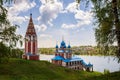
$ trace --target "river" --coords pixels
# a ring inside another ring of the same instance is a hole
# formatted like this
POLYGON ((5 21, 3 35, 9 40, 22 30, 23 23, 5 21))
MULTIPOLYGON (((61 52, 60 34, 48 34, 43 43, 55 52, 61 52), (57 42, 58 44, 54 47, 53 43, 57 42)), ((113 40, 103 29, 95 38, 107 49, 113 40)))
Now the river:
MULTIPOLYGON (((104 72, 104 69, 106 69, 110 71, 111 72, 120 71, 120 63, 117 63, 117 59, 114 58, 116 57, 110 56, 85 56, 81 55, 83 56, 79 55, 74 55, 79 57, 82 58, 86 63, 90 63, 89 62, 93 64, 93 67, 94 71, 103 72, 104 72)), ((40 56, 40 60, 46 60, 50 62, 51 62, 51 58, 55 57, 53 56, 55 55, 47 55, 41 54, 40 56)))

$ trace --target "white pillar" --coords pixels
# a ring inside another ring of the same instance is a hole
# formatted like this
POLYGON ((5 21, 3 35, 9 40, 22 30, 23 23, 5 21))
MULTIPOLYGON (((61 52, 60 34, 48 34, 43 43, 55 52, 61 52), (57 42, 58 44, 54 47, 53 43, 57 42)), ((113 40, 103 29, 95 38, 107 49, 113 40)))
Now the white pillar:
POLYGON ((66 53, 64 53, 64 57, 66 60, 66 53))
POLYGON ((27 60, 29 60, 29 55, 27 55, 27 60))

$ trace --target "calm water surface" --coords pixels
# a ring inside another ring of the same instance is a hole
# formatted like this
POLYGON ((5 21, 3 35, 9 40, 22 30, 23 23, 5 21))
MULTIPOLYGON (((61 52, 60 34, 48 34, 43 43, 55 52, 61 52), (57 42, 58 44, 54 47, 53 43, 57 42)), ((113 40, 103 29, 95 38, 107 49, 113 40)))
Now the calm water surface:
MULTIPOLYGON (((90 63, 89 62, 93 64, 94 71, 104 72, 104 69, 106 69, 110 71, 110 72, 119 71, 120 69, 120 63, 117 63, 117 60, 112 56, 105 56, 107 57, 103 56, 84 56, 78 55, 78 57, 82 58, 86 63, 90 63)), ((40 60, 46 60, 50 62, 51 62, 51 58, 55 57, 53 56, 55 55, 45 55, 41 54, 40 56, 40 60)))

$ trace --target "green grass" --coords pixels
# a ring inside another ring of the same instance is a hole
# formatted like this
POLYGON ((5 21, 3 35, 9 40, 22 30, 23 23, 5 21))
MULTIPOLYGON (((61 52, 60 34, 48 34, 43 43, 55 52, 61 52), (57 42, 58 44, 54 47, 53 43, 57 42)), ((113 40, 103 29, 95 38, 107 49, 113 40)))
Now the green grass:
POLYGON ((4 63, 0 64, 0 80, 120 80, 119 75, 120 77, 120 72, 113 73, 104 75, 101 73, 97 72, 93 72, 79 71, 69 69, 55 65, 52 64, 48 62, 44 61, 33 61, 18 59, 11 59, 8 63, 4 63))

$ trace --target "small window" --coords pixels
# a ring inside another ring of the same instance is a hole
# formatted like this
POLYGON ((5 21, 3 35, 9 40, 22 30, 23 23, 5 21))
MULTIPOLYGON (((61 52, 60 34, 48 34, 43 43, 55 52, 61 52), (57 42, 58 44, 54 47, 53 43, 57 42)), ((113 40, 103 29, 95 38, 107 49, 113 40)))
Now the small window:
POLYGON ((66 62, 66 66, 68 66, 68 62, 66 62))

